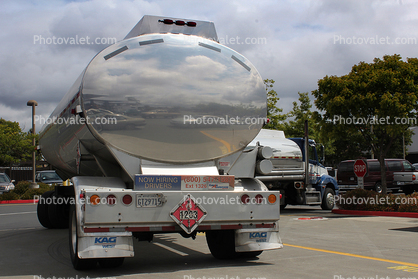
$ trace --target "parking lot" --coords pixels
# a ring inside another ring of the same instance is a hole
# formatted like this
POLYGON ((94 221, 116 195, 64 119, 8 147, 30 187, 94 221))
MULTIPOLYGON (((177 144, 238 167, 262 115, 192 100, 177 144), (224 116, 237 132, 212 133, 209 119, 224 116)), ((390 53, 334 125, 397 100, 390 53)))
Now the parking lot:
POLYGON ((179 234, 156 235, 152 243, 135 241, 135 257, 126 259, 121 267, 114 269, 104 269, 99 267, 86 271, 77 271, 73 269, 69 258, 67 230, 48 230, 39 225, 36 214, 36 205, 30 204, 0 206, 0 278, 112 278, 172 278, 193 279, 274 278, 331 278, 335 279, 384 278, 418 278, 418 251, 416 247, 418 228, 418 219, 410 218, 355 216, 339 215, 322 210, 318 207, 298 206, 291 206, 281 213, 280 234, 284 245, 283 249, 263 252, 258 258, 222 261, 214 259, 210 253, 203 234, 199 234, 195 240, 182 238, 179 234))

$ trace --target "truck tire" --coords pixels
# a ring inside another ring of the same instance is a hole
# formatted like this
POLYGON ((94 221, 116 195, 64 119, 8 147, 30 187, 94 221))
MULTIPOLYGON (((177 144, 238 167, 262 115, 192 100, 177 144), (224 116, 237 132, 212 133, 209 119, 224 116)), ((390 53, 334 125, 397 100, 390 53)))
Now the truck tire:
POLYGON ((212 256, 218 259, 232 259, 236 258, 238 253, 235 250, 235 234, 234 230, 222 230, 220 231, 208 231, 205 233, 208 246, 211 252, 212 256))
POLYGON ((78 238, 77 223, 77 219, 75 205, 71 205, 70 207, 69 220, 69 240, 70 256, 74 269, 79 270, 89 269, 95 267, 97 263, 97 259, 80 259, 78 256, 78 238))
POLYGON ((405 195, 409 195, 413 193, 414 191, 414 190, 412 186, 404 186, 403 188, 402 186, 402 191, 403 191, 405 195))
POLYGON ((53 228, 60 229, 68 228, 69 224, 69 211, 68 213, 69 208, 67 204, 64 203, 65 199, 64 199, 55 192, 51 195, 51 199, 55 197, 55 202, 48 205, 48 213, 49 219, 53 228), (57 199, 60 198, 62 199, 57 199), (57 203, 60 202, 62 203, 57 203))
POLYGON ((322 198, 321 208, 324 210, 332 210, 335 204, 335 198, 334 200, 335 193, 333 189, 331 188, 326 188, 324 191, 323 200, 322 198))
POLYGON ((379 194, 382 193, 383 189, 382 188, 381 182, 376 182, 375 186, 374 187, 375 192, 379 194))
POLYGON ((49 199, 54 192, 55 191, 48 191, 44 193, 43 193, 40 200, 38 201, 37 208, 37 216, 39 221, 42 226, 46 228, 51 229, 53 228, 52 224, 49 218, 48 211, 48 207, 49 199))
POLYGON ((103 258, 98 260, 100 267, 105 268, 115 268, 121 266, 123 263, 125 258, 121 257, 123 258, 103 258))

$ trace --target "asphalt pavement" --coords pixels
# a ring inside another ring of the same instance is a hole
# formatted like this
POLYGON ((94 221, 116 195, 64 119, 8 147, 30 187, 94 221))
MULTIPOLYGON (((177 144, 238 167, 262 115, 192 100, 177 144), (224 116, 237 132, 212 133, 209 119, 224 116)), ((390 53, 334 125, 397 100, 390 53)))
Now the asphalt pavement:
POLYGON ((220 261, 212 257, 207 247, 204 234, 199 234, 195 240, 182 238, 179 234, 164 234, 156 235, 151 243, 134 241, 135 257, 126 259, 122 266, 114 269, 109 269, 97 267, 87 271, 77 271, 73 269, 69 257, 68 233, 67 229, 57 230, 47 230, 38 223, 35 204, 20 204, 18 205, 0 205, 0 278, 29 278, 33 279, 50 278, 164 278, 199 279, 288 278, 317 278, 348 279, 371 278, 375 279, 418 278, 418 251, 417 247, 418 219, 393 217, 350 216, 333 214, 329 211, 323 211, 318 207, 292 206, 281 212, 280 233, 284 245, 283 249, 263 252, 258 258, 220 261))

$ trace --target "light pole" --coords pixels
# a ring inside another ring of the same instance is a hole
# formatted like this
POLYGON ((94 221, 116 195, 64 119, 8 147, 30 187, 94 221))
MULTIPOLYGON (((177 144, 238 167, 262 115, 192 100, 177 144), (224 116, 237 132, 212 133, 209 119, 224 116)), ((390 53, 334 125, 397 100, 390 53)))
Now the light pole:
POLYGON ((31 106, 32 108, 32 133, 33 137, 32 142, 33 147, 32 160, 32 182, 29 187, 32 188, 39 188, 39 185, 35 182, 36 162, 36 151, 35 132, 35 108, 38 104, 35 100, 31 100, 27 102, 27 106, 31 106))

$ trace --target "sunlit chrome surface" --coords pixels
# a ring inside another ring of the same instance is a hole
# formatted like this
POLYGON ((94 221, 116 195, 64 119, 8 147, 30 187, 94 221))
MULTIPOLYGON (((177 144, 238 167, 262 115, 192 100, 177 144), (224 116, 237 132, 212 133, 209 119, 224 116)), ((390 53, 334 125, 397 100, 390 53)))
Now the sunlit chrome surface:
POLYGON ((255 68, 246 58, 234 51, 215 42, 200 37, 177 34, 153 34, 132 38, 118 43, 107 48, 98 54, 87 67, 82 83, 83 110, 89 118, 89 126, 92 131, 102 142, 135 156, 158 161, 183 163, 205 161, 221 157, 243 149, 258 133, 266 116, 266 94, 263 81, 255 68), (246 119, 247 123, 237 124, 237 122, 246 119), (108 120, 108 124, 102 124, 108 120))

